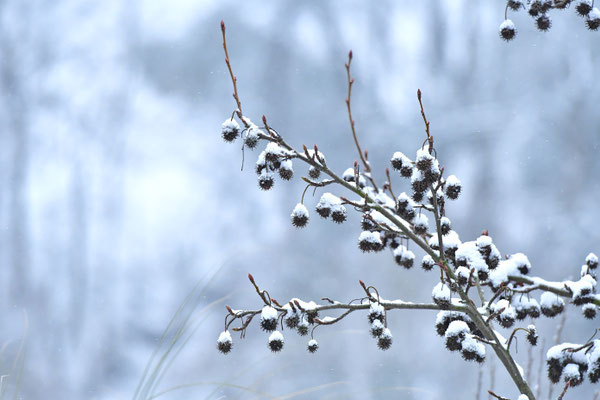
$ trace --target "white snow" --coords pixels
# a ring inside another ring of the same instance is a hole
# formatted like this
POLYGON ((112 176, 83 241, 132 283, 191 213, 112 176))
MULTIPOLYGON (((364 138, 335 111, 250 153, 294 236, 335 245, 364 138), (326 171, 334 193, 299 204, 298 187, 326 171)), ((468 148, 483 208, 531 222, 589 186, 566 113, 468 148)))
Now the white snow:
POLYGON ((341 199, 338 197, 332 194, 333 193, 325 192, 321 197, 319 201, 319 205, 323 207, 332 208, 334 204, 335 205, 341 204, 341 199))
POLYGON ((506 28, 513 30, 515 29, 515 25, 514 24, 510 19, 505 19, 501 24, 499 28, 499 31, 501 31, 506 28))
POLYGON ((381 245, 383 244, 380 237, 380 233, 378 232, 363 231, 359 236, 359 242, 366 242, 381 245))
POLYGON ((461 181, 454 175, 450 175, 446 180, 446 186, 459 186, 461 185, 461 181))
POLYGON ((276 330, 270 335, 268 340, 269 342, 278 341, 284 342, 284 338, 281 332, 276 330))
MULTIPOLYGON (((445 248, 460 248, 461 242, 458 234, 454 231, 450 231, 448 234, 442 237, 442 242, 445 248)), ((438 235, 434 235, 429 239, 428 244, 432 247, 439 247, 438 235)))
POLYGON ((276 319, 277 317, 277 313, 276 309, 270 306, 264 306, 261 312, 261 320, 276 319))
POLYGON ((600 19, 600 10, 596 7, 594 7, 587 16, 587 19, 590 20, 596 20, 600 19))
POLYGON ((427 149, 424 149, 422 148, 417 150, 416 157, 415 161, 418 162, 420 161, 433 160, 434 158, 429 152, 427 149))
POLYGON ((566 281, 564 284, 572 291, 572 295, 574 299, 575 298, 586 295, 592 293, 593 289, 596 285, 595 279, 590 275, 584 275, 578 282, 566 281))
POLYGON ((442 301, 450 301, 451 292, 449 287, 446 285, 440 282, 433 288, 432 295, 433 298, 442 301))
POLYGON ((221 332, 217 341, 219 343, 232 342, 232 338, 230 333, 228 330, 226 331, 221 332))
POLYGON ((529 400, 529 397, 527 396, 528 395, 523 394, 519 395, 519 396, 517 400, 529 400))
POLYGON ((447 330, 446 331, 445 336, 448 337, 454 336, 458 336, 462 333, 467 333, 471 332, 466 322, 458 320, 455 320, 450 323, 447 330))
POLYGON ((318 344, 316 340, 312 339, 308 342, 308 347, 314 347, 318 346, 318 344))
POLYGON ((235 119, 227 118, 222 124, 222 131, 225 132, 230 132, 235 130, 239 131, 240 127, 236 120, 235 119))
POLYGON ((384 314, 385 310, 383 306, 380 304, 376 302, 374 302, 370 304, 370 308, 369 313, 374 314, 384 314))
POLYGON ((414 226, 417 227, 422 227, 426 229, 428 228, 428 223, 429 225, 428 219, 426 215, 422 213, 416 215, 413 221, 414 226))
POLYGON ((309 217, 309 213, 307 209, 302 203, 298 203, 293 210, 291 214, 291 217, 309 217))
POLYGON ((585 261, 587 265, 588 264, 598 264, 598 257, 593 253, 589 253, 586 257, 585 261))
POLYGON ((393 337, 389 328, 385 328, 381 336, 380 335, 380 339, 392 339, 392 337, 393 337))
POLYGON ((564 301, 557 295, 551 292, 543 292, 540 299, 540 305, 545 308, 551 308, 555 306, 559 307, 564 306, 564 301))
POLYGON ((563 374, 565 381, 574 380, 576 380, 580 378, 579 368, 578 364, 570 363, 565 366, 563 370, 563 374))
POLYGON ((492 242, 492 238, 489 236, 485 235, 481 235, 476 241, 476 244, 478 248, 482 248, 484 247, 491 246, 492 242))
POLYGON ((571 360, 579 364, 587 364, 587 356, 585 353, 586 348, 576 352, 564 351, 568 349, 573 349, 581 347, 581 344, 566 343, 562 343, 552 347, 547 351, 546 356, 547 359, 556 359, 562 361, 571 360))
POLYGON ((462 349, 477 354, 480 358, 484 358, 486 353, 485 346, 481 343, 472 335, 467 335, 462 343, 462 349))
POLYGON ((469 280, 468 279, 470 275, 470 270, 467 268, 463 266, 461 266, 457 268, 455 272, 458 277, 461 277, 467 280, 469 280))

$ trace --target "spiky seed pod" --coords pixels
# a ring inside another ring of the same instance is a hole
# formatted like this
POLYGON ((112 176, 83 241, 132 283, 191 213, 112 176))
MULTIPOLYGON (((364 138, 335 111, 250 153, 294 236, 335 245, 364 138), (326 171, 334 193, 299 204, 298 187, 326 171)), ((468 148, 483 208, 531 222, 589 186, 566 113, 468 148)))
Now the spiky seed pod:
POLYGON ((393 235, 394 236, 390 236, 390 248, 395 250, 396 249, 401 245, 401 240, 399 236, 393 235))
POLYGON ((279 175, 282 179, 288 181, 292 178, 294 173, 292 163, 292 161, 288 159, 289 160, 284 160, 282 161, 279 169, 278 168, 279 175))
POLYGON ((314 324, 314 320, 319 316, 318 311, 314 310, 306 310, 306 317, 309 324, 314 324))
POLYGON ((445 345, 448 350, 453 351, 457 351, 462 349, 462 343, 465 338, 466 334, 470 332, 468 325, 463 321, 459 320, 455 320, 450 323, 445 333, 445 345))
POLYGON ((449 308, 451 300, 451 292, 448 286, 440 282, 434 288, 432 292, 432 299, 441 309, 445 309, 449 308))
POLYGON ((542 13, 542 2, 539 0, 533 0, 529 5, 528 12, 531 17, 536 17, 540 14, 542 13))
POLYGON ((297 328, 300 321, 300 316, 298 312, 292 312, 287 315, 286 316, 284 320, 285 324, 288 328, 293 329, 297 328))
POLYGON ((418 192, 416 191, 412 193, 412 200, 418 203, 422 202, 424 197, 424 192, 418 192))
POLYGON ((448 198, 452 200, 456 200, 458 197, 462 189, 461 183, 459 179, 454 175, 451 175, 447 178, 445 188, 445 193, 448 198))
POLYGON ((371 231, 376 229, 376 225, 369 217, 368 219, 368 214, 363 214, 362 216, 361 223, 361 227, 363 231, 371 231))
POLYGON ((593 253, 589 253, 585 260, 587 266, 592 270, 596 269, 598 266, 598 257, 593 253))
POLYGON ((307 349, 310 353, 314 353, 318 350, 319 346, 316 340, 312 339, 308 342, 307 349))
POLYGON ((261 189, 266 191, 271 189, 274 185, 274 181, 273 174, 265 171, 261 172, 261 173, 258 178, 258 184, 260 188, 261 189))
POLYGON ((251 126, 246 132, 245 136, 244 137, 244 145, 249 148, 252 149, 256 148, 257 145, 259 141, 259 134, 264 134, 261 130, 254 126, 251 126))
POLYGON ((563 371, 564 379, 565 383, 568 382, 570 383, 570 387, 575 387, 582 383, 583 379, 583 375, 578 364, 573 363, 569 363, 564 367, 563 371))
POLYGON ((433 155, 431 155, 427 149, 420 149, 418 150, 417 151, 417 155, 415 160, 415 164, 417 168, 418 169, 423 172, 424 172, 430 169, 433 163, 434 159, 433 155))
POLYGON ((413 252, 409 250, 405 250, 402 254, 400 262, 400 265, 406 269, 411 269, 414 264, 414 262, 415 256, 413 252))
POLYGON ((422 269, 426 271, 430 271, 434 266, 435 265, 435 261, 433 259, 430 255, 425 255, 422 260, 421 265, 422 269))
POLYGON ((265 160, 272 163, 278 162, 282 156, 284 152, 284 149, 283 149, 277 144, 273 142, 269 142, 266 147, 265 150, 265 160))
POLYGON ((600 340, 594 341, 594 346, 589 354, 589 363, 588 361, 589 368, 588 377, 593 384, 597 383, 600 379, 600 340))
POLYGON ((562 376, 563 368, 562 363, 557 359, 553 358, 549 358, 548 360, 547 358, 547 371, 549 380, 553 383, 558 383, 560 380, 561 374, 562 376))
POLYGON ((530 299, 529 304, 527 310, 529 316, 533 319, 539 318, 541 313, 541 309, 539 303, 534 299, 530 299))
POLYGON ((222 138, 227 142, 233 142, 239 135, 240 129, 239 124, 233 118, 229 118, 223 122, 222 127, 222 138))
POLYGON ((510 259, 514 264, 521 274, 526 275, 531 269, 531 264, 527 257, 527 256, 522 253, 516 253, 512 255, 511 254, 510 259))
POLYGON ((544 292, 541 296, 540 302, 541 310, 542 314, 547 317, 551 318, 561 313, 564 309, 564 301, 557 295, 553 293, 549 292, 544 292))
POLYGON ((514 309, 506 299, 503 299, 498 301, 494 307, 494 312, 500 312, 497 317, 497 319, 501 326, 508 328, 512 327, 514 325, 516 318, 516 314, 514 309))
POLYGON ((581 0, 576 4, 575 9, 576 13, 580 16, 584 17, 588 15, 592 10, 592 1, 590 0, 581 0))
POLYGON ((461 354, 464 359, 468 361, 475 361, 481 364, 485 359, 485 346, 481 343, 476 340, 473 335, 467 335, 462 343, 462 349, 461 354))
POLYGON ((431 166, 428 170, 424 171, 424 178, 428 185, 431 185, 437 182, 440 176, 439 164, 437 160, 434 160, 431 166))
POLYGON ((383 323, 385 320, 385 309, 381 304, 374 302, 376 303, 371 303, 370 306, 368 316, 369 322, 372 323, 376 320, 378 320, 383 323))
POLYGON ((549 16, 545 14, 541 14, 536 20, 536 25, 538 30, 543 31, 547 31, 551 28, 552 22, 549 16))
POLYGON ((451 230, 451 223, 450 219, 446 217, 442 217, 440 220, 440 228, 442 235, 447 235, 451 230))
POLYGON ((372 322, 370 330, 370 334, 371 334, 373 338, 377 338, 381 336, 383 333, 385 328, 383 324, 380 320, 377 319, 372 322))
POLYGON ((414 208, 410 199, 407 194, 403 192, 398 196, 396 204, 396 210, 399 215, 404 219, 408 221, 412 221, 416 214, 414 208))
POLYGON ((309 328, 309 324, 306 318, 302 318, 302 320, 298 323, 297 330, 298 334, 301 336, 305 336, 308 334, 309 328))
POLYGON ((384 328, 383 332, 382 333, 378 338, 377 346, 382 350, 386 350, 390 348, 392 344, 392 340, 393 338, 391 332, 388 328, 384 328))
POLYGON ((528 333, 526 338, 529 343, 533 346, 536 346, 539 338, 536 329, 537 328, 533 325, 529 325, 527 328, 528 333))
POLYGON ((360 235, 358 241, 358 245, 360 249, 364 252, 375 252, 381 250, 383 246, 379 232, 362 231, 360 235))
POLYGON ((411 177, 411 182, 412 188, 414 192, 419 192, 424 193, 428 188, 428 183, 424 176, 423 172, 416 168, 414 168, 411 177))
POLYGON ((334 222, 340 224, 346 221, 347 217, 347 212, 345 207, 341 204, 334 204, 332 208, 331 217, 334 222))
POLYGON ((553 0, 541 0, 541 11, 542 13, 546 13, 552 8, 553 4, 553 0))
POLYGON ((595 318, 597 313, 597 307, 593 304, 585 304, 582 308, 584 317, 587 319, 591 319, 590 320, 595 318))
MULTIPOLYGON (((447 258, 454 259, 457 248, 458 250, 459 243, 455 242, 451 242, 445 243, 443 241, 441 242, 445 245, 444 249, 444 253, 447 258)), ((479 278, 482 280, 486 280, 487 276, 484 278, 479 278)))
POLYGON ((270 306, 266 306, 262 308, 261 314, 260 325, 263 330, 268 331, 274 331, 277 326, 277 310, 270 306))
POLYGON ((413 229, 416 234, 421 235, 425 235, 428 231, 429 226, 428 225, 428 219, 426 215, 421 213, 417 215, 416 216, 413 222, 413 229))
POLYGON ((284 338, 280 331, 274 331, 270 336, 268 340, 268 345, 269 349, 273 352, 279 352, 283 349, 284 343, 284 338))
POLYGON ((311 166, 308 171, 308 174, 310 178, 314 179, 318 179, 320 176, 320 170, 316 168, 311 166))
POLYGON ((318 214, 323 218, 328 218, 331 214, 331 205, 329 204, 318 203, 315 209, 318 214))
POLYGON ((457 280, 459 285, 461 286, 465 286, 468 282, 468 281, 470 274, 470 270, 463 266, 461 266, 456 269, 455 273, 458 279, 457 280))
POLYGON ((292 225, 298 228, 302 228, 306 226, 309 220, 309 214, 307 209, 302 203, 298 203, 293 210, 291 214, 291 219, 292 225))
POLYGON ((217 341, 217 348, 220 352, 224 354, 228 354, 231 350, 233 345, 232 339, 229 331, 227 330, 222 332, 221 333, 217 341))
POLYGON ((518 11, 522 6, 523 8, 523 4, 522 0, 509 0, 507 1, 507 5, 511 10, 516 11, 518 11))
POLYGON ((507 19, 500 24, 499 31, 500 38, 508 42, 514 39, 517 33, 517 31, 513 22, 512 21, 507 19))
POLYGON ((596 31, 600 26, 600 11, 598 8, 594 7, 587 16, 586 21, 585 21, 588 28, 588 29, 596 31))

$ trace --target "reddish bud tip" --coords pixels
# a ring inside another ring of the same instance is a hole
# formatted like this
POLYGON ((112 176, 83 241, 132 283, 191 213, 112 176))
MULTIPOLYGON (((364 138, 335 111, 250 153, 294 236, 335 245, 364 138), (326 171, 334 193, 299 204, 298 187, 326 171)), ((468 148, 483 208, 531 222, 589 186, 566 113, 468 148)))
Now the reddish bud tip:
POLYGON ((390 173, 389 168, 386 168, 386 175, 389 175, 390 173))
POLYGON ((364 153, 365 158, 368 159, 368 150, 365 150, 364 153))
POLYGON ((262 115, 262 120, 265 125, 267 124, 266 117, 265 115, 262 115))
POLYGON ((314 148, 315 152, 318 152, 318 148, 316 144, 315 143, 314 148))
POLYGON ((417 91, 417 95, 419 100, 421 99, 421 92, 419 88, 417 91))
POLYGON ((254 283, 255 283, 253 276, 249 273, 248 272, 248 277, 251 282, 254 283))
POLYGON ((223 20, 221 20, 220 25, 222 30, 225 30, 225 24, 223 20))
POLYGON ((313 321, 318 324, 322 324, 322 321, 318 318, 314 318, 313 321))
POLYGON ((361 280, 359 280, 359 284, 364 288, 366 288, 365 283, 361 280))
POLYGON ((489 236, 489 233, 487 229, 483 231, 482 231, 481 235, 485 236, 489 236))
POLYGON ((353 77, 350 81, 350 84, 352 84, 356 81, 355 80, 353 77))
POLYGON ((234 315, 234 313, 232 309, 227 305, 226 304, 226 308, 230 314, 234 315))
POLYGON ((358 167, 358 163, 356 159, 354 162, 354 168, 357 168, 358 167))
POLYGON ((348 54, 349 59, 351 60, 353 56, 353 53, 351 49, 348 54))

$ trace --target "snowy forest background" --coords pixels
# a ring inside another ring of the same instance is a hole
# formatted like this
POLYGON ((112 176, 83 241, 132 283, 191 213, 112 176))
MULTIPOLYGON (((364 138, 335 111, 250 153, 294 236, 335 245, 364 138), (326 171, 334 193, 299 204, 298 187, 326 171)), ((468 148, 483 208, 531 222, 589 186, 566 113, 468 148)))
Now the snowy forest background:
MULTIPOLYGON (((330 166, 341 173, 356 159, 344 105, 346 87, 344 65, 348 49, 353 49, 354 115, 363 147, 368 149, 375 172, 381 178, 394 150, 412 154, 425 138, 415 92, 421 88, 441 163, 464 182, 462 199, 447 206, 449 215, 463 240, 475 238, 486 228, 502 250, 528 254, 535 274, 550 279, 576 277, 587 253, 600 251, 600 156, 599 34, 587 31, 573 11, 555 12, 552 30, 538 33, 524 11, 512 17, 520 33, 510 45, 499 39, 497 30, 504 14, 504 2, 436 1, 277 1, 82 1, 2 0, 0 4, 0 263, 2 272, 0 343, 6 344, 0 364, 2 375, 11 368, 21 338, 26 336, 26 355, 20 391, 23 398, 100 399, 131 399, 147 361, 170 318, 192 287, 216 274, 203 294, 203 305, 228 294, 232 308, 258 307, 262 304, 245 276, 249 271, 276 299, 329 297, 344 300, 360 296, 358 278, 375 285, 384 297, 427 302, 437 276, 418 270, 400 270, 388 254, 366 255, 358 251, 359 215, 340 227, 314 217, 307 229, 295 230, 288 219, 304 188, 298 178, 267 193, 258 190, 252 169, 257 153, 246 152, 246 168, 240 173, 241 148, 223 143, 219 126, 235 107, 221 45, 220 19, 227 22, 229 49, 245 112, 258 122, 263 113, 294 147, 318 143, 330 166)), ((252 398, 256 395, 212 382, 239 384, 276 396, 319 385, 340 382, 299 398, 384 398, 390 396, 407 399, 472 398, 480 369, 446 350, 433 328, 435 312, 400 311, 389 315, 394 341, 391 351, 379 352, 369 335, 365 318, 354 316, 336 326, 318 328, 319 350, 314 356, 305 351, 306 340, 288 332, 284 352, 273 355, 266 348, 266 337, 254 323, 243 342, 234 336, 235 350, 225 357, 214 349, 226 313, 222 305, 212 310, 163 380, 160 389, 197 381, 204 384, 163 395, 162 399, 208 398, 226 398, 252 398)), ((483 387, 515 395, 507 374, 490 356, 483 367, 483 387)), ((598 324, 586 321, 577 312, 569 314, 562 339, 581 344, 598 324)), ((556 321, 540 320, 537 327, 548 348, 554 337, 556 321)), ((570 390, 566 398, 591 398, 594 388, 588 383, 570 390)), ((516 360, 526 366, 527 352, 523 342, 516 360)), ((549 382, 543 378, 543 399, 549 382)))

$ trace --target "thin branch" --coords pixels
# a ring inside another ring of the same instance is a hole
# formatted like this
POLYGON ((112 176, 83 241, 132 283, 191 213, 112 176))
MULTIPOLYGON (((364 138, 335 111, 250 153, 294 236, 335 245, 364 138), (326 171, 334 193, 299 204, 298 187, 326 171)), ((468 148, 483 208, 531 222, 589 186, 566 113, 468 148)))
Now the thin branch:
POLYGON ((358 140, 355 128, 355 123, 352 116, 351 105, 351 100, 352 86, 355 80, 351 76, 350 68, 352 59, 352 50, 350 50, 348 54, 348 61, 345 65, 346 70, 347 74, 348 92, 347 97, 345 100, 347 107, 348 115, 354 141, 362 163, 365 169, 365 172, 370 173, 371 169, 369 164, 364 156, 358 140))

